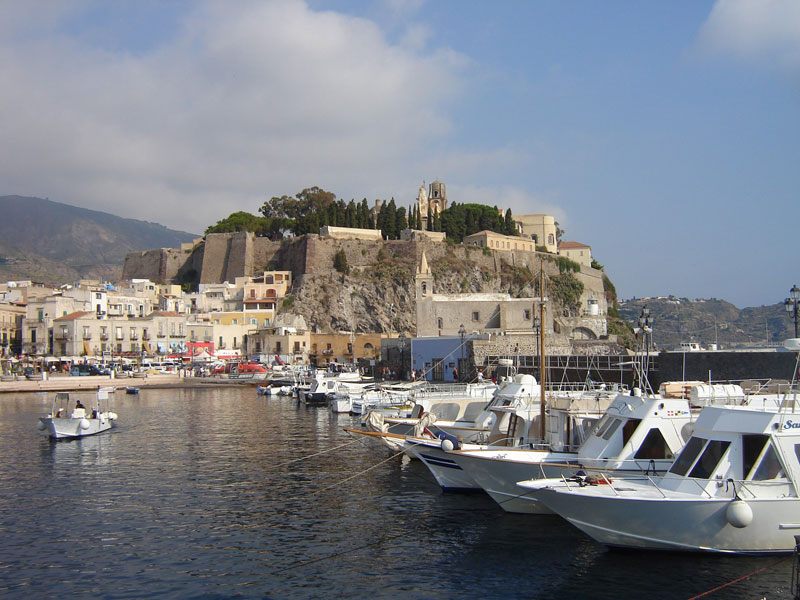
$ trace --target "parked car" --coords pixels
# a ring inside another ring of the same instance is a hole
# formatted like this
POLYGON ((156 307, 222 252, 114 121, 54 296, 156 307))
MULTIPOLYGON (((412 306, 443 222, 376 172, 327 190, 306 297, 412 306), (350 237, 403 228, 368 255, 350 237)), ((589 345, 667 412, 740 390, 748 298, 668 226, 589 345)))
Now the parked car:
POLYGON ((107 375, 110 371, 101 369, 94 365, 88 364, 77 364, 72 367, 71 372, 72 377, 73 376, 107 375))

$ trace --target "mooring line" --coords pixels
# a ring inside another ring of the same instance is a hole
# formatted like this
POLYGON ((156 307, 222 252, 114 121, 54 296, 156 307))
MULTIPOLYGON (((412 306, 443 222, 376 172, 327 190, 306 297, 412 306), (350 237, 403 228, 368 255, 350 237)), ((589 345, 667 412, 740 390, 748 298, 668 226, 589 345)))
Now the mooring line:
POLYGON ((405 452, 405 450, 401 450, 387 458, 357 473, 338 482, 308 493, 305 497, 323 492, 338 486, 364 474, 381 465, 389 461, 394 459, 405 452))
POLYGON ((790 559, 792 557, 785 557, 775 562, 757 570, 726 583, 688 599, 689 600, 694 600, 701 598, 734 584, 749 578, 759 573, 776 566, 781 563, 790 559))
POLYGON ((350 445, 354 443, 359 440, 354 440, 344 444, 334 447, 303 457, 279 464, 274 466, 274 468, 278 468, 282 467, 311 458, 336 450, 343 448, 350 445))

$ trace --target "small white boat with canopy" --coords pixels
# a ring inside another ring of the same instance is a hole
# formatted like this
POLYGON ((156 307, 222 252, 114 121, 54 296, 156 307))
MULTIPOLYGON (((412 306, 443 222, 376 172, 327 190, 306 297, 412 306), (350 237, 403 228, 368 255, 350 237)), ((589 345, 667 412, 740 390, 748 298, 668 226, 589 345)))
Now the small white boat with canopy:
POLYGON ((47 433, 53 439, 78 438, 97 434, 111 429, 118 415, 110 410, 109 403, 110 394, 114 392, 114 388, 101 388, 97 391, 93 402, 88 400, 89 407, 84 406, 80 398, 73 400, 68 392, 57 392, 54 397, 51 412, 46 416, 40 418, 37 424, 38 429, 47 433))

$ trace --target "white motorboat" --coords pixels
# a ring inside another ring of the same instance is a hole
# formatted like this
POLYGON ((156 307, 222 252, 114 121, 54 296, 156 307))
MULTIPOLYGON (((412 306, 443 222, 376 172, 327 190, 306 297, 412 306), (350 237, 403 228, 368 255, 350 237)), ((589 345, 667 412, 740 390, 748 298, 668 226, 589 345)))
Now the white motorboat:
POLYGON ((331 411, 337 413, 349 413, 355 415, 365 415, 371 411, 379 411, 385 417, 393 417, 408 416, 412 411, 415 405, 414 395, 415 389, 412 385, 404 384, 372 384, 365 386, 361 385, 354 387, 347 383, 341 383, 329 397, 331 411))
MULTIPOLYGON (((485 449, 500 453, 519 452, 512 448, 524 448, 530 457, 561 451, 560 460, 576 459, 574 450, 581 444, 616 394, 600 390, 582 395, 569 394, 550 397, 544 438, 541 431, 541 391, 532 375, 516 375, 513 380, 500 387, 486 410, 493 415, 490 428, 471 442, 459 437, 458 430, 440 426, 437 421, 405 439, 405 447, 410 455, 420 459, 429 469, 441 487, 449 491, 481 490, 483 486, 460 466, 450 451, 458 449, 462 451, 485 449)), ((517 478, 511 482, 515 492, 517 478)))
POLYGON ((307 391, 298 388, 298 398, 307 405, 327 405, 330 397, 341 384, 347 384, 349 392, 359 392, 372 383, 372 379, 362 377, 357 367, 344 365, 329 365, 326 370, 315 370, 310 386, 307 391))
POLYGON ((95 397, 94 406, 90 408, 85 407, 79 399, 72 409, 70 394, 66 392, 59 392, 55 394, 51 412, 46 416, 39 419, 37 426, 39 430, 47 432, 51 438, 58 439, 83 437, 97 434, 108 430, 112 428, 117 417, 116 413, 109 410, 109 394, 114 392, 114 388, 99 388, 95 397))
POLYGON ((518 482, 526 492, 596 540, 606 545, 645 549, 680 550, 758 554, 792 552, 796 545, 795 535, 800 534, 800 419, 796 399, 793 393, 787 394, 778 410, 769 402, 752 402, 744 406, 706 406, 697 418, 692 435, 668 472, 660 477, 596 477, 592 480, 580 476, 518 482))
MULTIPOLYGON (((611 403, 596 426, 584 418, 584 425, 592 428, 578 448, 568 443, 580 442, 576 437, 561 445, 562 451, 554 451, 553 447, 534 449, 526 447, 475 446, 466 444, 445 454, 462 472, 484 490, 506 511, 521 513, 551 513, 549 509, 521 490, 515 483, 523 479, 558 477, 588 469, 658 474, 667 470, 688 438, 692 416, 689 401, 682 399, 618 395, 611 403)), ((577 411, 563 400, 555 399, 548 411, 548 428, 551 440, 558 444, 559 421, 568 423, 569 414, 577 411)))

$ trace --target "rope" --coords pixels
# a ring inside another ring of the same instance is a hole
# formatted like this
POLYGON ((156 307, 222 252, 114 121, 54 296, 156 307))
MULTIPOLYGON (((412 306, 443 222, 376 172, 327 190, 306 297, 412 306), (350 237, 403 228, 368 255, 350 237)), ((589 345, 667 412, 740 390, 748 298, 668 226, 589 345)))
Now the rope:
POLYGON ((706 596, 734 584, 749 578, 761 572, 774 567, 783 562, 790 559, 792 557, 785 557, 775 562, 750 573, 740 577, 695 596, 692 597, 688 600, 695 600, 706 596))
POLYGON ((278 464, 273 468, 278 468, 292 464, 298 462, 321 455, 329 452, 343 448, 352 444, 359 440, 354 440, 344 444, 321 451, 320 452, 303 457, 286 462, 278 464))

